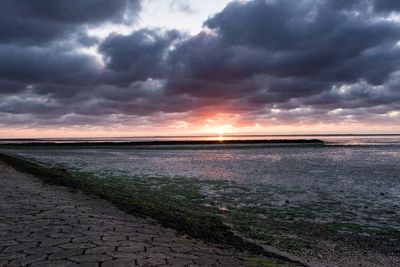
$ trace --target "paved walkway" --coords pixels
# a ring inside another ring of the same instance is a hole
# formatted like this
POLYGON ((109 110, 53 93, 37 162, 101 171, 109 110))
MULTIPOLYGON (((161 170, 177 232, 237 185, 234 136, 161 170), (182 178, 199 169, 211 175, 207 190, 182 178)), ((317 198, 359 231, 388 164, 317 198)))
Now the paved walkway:
POLYGON ((161 227, 154 220, 140 218, 126 214, 111 204, 103 200, 88 196, 80 192, 73 192, 67 188, 44 184, 36 178, 18 172, 0 162, 0 266, 99 266, 103 267, 118 266, 237 266, 243 265, 235 252, 210 246, 198 241, 178 236, 175 231, 161 227))

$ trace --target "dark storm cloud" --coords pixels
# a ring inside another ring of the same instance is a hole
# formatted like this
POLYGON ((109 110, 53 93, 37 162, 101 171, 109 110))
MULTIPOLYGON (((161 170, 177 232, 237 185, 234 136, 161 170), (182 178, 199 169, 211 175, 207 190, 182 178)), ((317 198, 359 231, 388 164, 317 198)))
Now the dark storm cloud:
POLYGON ((380 10, 390 12, 400 11, 400 2, 395 0, 375 0, 375 2, 374 2, 376 10, 380 10))
MULTIPOLYGON (((346 84, 356 84, 360 82, 361 86, 374 86, 381 85, 385 88, 390 80, 391 74, 399 70, 400 48, 397 44, 400 39, 400 28, 398 23, 382 18, 382 13, 372 13, 373 7, 370 1, 292 1, 288 0, 272 1, 255 0, 247 2, 232 2, 221 12, 206 21, 205 25, 214 32, 204 32, 190 39, 173 52, 174 63, 176 68, 169 78, 169 91, 178 94, 183 93, 195 96, 218 96, 222 99, 232 96, 260 105, 288 102, 292 99, 303 99, 317 95, 320 99, 335 86, 346 84)), ((385 94, 384 89, 376 89, 373 101, 367 101, 370 91, 363 96, 366 105, 373 106, 382 103, 376 95, 385 94)), ((302 100, 297 105, 307 105, 307 100, 302 100)), ((335 103, 340 107, 342 95, 335 103)), ((375 9, 382 8, 377 3, 375 9)))
POLYGON ((142 29, 127 36, 117 35, 111 35, 100 45, 99 50, 103 55, 108 69, 114 72, 120 82, 130 82, 140 80, 146 80, 150 78, 158 78, 163 75, 168 64, 168 53, 170 48, 171 50, 173 45, 182 35, 177 31, 164 31, 157 29, 142 29))
POLYGON ((26 85, 24 83, 18 82, 8 81, 4 80, 0 80, 0 95, 5 94, 15 94, 20 92, 26 89, 26 85))
POLYGON ((80 84, 96 78, 95 77, 97 68, 93 58, 75 51, 64 51, 60 49, 33 47, 28 48, 24 47, 8 45, 0 45, 0 70, 1 78, 16 81, 20 81, 30 83, 55 82, 69 84, 80 84))
POLYGON ((63 37, 83 26, 109 21, 122 21, 126 18, 132 18, 140 9, 139 0, 87 0, 81 1, 59 0, 2 0, 0 3, 0 42, 4 42, 30 44, 39 44, 63 37))
POLYGON ((112 34, 102 41, 88 35, 85 30, 88 26, 108 22, 121 22, 136 15, 140 7, 140 2, 124 0, 48 1, 9 0, 0 2, 0 16, 0 110, 8 122, 12 113, 22 122, 27 117, 39 124, 53 123, 58 124, 101 124, 102 118, 109 123, 114 119, 119 122, 132 117, 139 123, 141 118, 150 116, 170 118, 181 114, 195 114, 201 110, 223 109, 239 113, 248 120, 274 119, 283 122, 308 121, 365 120, 361 114, 376 120, 391 120, 386 114, 400 109, 400 24, 391 17, 399 11, 397 1, 349 0, 270 0, 236 1, 204 22, 205 29, 193 37, 174 30, 147 28, 136 30, 127 35, 112 34), (97 59, 77 50, 78 45, 90 47, 99 43, 98 50, 104 60, 104 66, 98 63, 97 59))
POLYGON ((236 72, 251 75, 255 73, 265 73, 277 76, 288 77, 294 76, 301 77, 313 76, 313 79, 330 80, 335 82, 342 81, 348 82, 363 79, 375 83, 381 82, 393 71, 397 69, 399 51, 396 45, 400 36, 400 30, 398 24, 386 21, 379 21, 366 14, 357 16, 333 10, 329 4, 312 5, 313 1, 297 1, 283 0, 270 3, 259 0, 243 4, 238 2, 231 4, 222 12, 207 21, 205 25, 216 31, 218 35, 214 41, 220 43, 218 49, 231 52, 224 60, 227 69, 232 67, 231 62, 236 68, 244 67, 236 72), (370 64, 378 64, 384 66, 384 70, 372 73, 370 64))

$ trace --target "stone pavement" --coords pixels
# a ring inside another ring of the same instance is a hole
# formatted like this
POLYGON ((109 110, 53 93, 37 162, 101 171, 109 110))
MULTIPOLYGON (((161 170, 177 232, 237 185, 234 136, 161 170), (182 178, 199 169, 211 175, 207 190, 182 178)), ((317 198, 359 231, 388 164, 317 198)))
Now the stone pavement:
POLYGON ((243 266, 238 253, 232 250, 211 246, 200 241, 178 236, 174 230, 164 228, 151 219, 139 218, 125 213, 106 201, 86 195, 81 192, 75 192, 67 188, 45 184, 30 175, 20 173, 0 162, 0 266, 30 266, 34 267, 53 266, 99 266, 103 267, 118 266, 243 266))

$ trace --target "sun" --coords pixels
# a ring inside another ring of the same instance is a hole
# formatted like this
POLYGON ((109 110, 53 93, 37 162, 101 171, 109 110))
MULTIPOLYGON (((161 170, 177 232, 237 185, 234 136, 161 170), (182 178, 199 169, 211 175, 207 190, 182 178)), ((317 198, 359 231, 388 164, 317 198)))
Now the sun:
POLYGON ((234 130, 234 127, 231 125, 224 125, 212 126, 208 124, 203 127, 203 132, 209 135, 213 135, 222 136, 226 135, 234 130))

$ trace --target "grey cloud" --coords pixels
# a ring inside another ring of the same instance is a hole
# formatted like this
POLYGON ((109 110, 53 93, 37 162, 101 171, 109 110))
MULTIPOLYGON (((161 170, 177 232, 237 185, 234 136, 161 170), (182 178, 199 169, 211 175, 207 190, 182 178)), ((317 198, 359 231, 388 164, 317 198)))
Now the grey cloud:
POLYGON ((96 73, 98 69, 93 58, 75 51, 66 51, 49 48, 31 47, 29 48, 11 45, 0 45, 0 77, 7 80, 31 83, 55 82, 69 84, 79 84, 89 82, 97 77, 96 73))
POLYGON ((172 64, 176 66, 169 78, 169 91, 176 94, 183 93, 196 96, 219 95, 243 97, 259 103, 282 102, 289 101, 293 98, 304 98, 321 94, 331 89, 334 84, 352 84, 362 80, 371 86, 385 84, 390 79, 390 75, 399 69, 399 61, 400 51, 397 43, 400 38, 400 28, 398 24, 387 20, 381 20, 380 15, 372 13, 359 1, 338 2, 328 1, 299 1, 295 3, 287 0, 277 1, 256 0, 247 2, 232 2, 221 12, 206 21, 205 25, 215 33, 203 32, 184 43, 174 52, 172 64), (355 10, 361 12, 358 16, 346 11, 355 10))
MULTIPOLYGON (((204 24, 218 33, 218 40, 222 45, 224 51, 244 47, 250 50, 249 55, 253 54, 253 68, 259 67, 250 73, 261 72, 269 73, 279 76, 313 76, 318 78, 351 81, 362 78, 376 82, 380 82, 398 67, 386 62, 388 58, 393 56, 388 49, 393 49, 400 38, 400 30, 398 24, 392 22, 380 21, 367 13, 356 16, 331 9, 330 5, 325 4, 314 5, 312 1, 300 1, 295 4, 288 0, 269 2, 257 0, 246 3, 235 2, 231 4, 223 11, 207 21, 204 24), (371 61, 385 65, 386 72, 382 72, 379 77, 362 76, 363 71, 361 63, 370 63, 371 61), (344 75, 340 70, 344 64, 347 68, 344 75)), ((248 62, 241 60, 246 63, 242 71, 249 71, 248 62)), ((234 53, 228 60, 234 60, 234 53)), ((395 56, 399 53, 396 49, 395 56)))
POLYGON ((0 95, 13 94, 17 94, 25 90, 27 86, 25 83, 10 81, 4 80, 0 80, 0 95))
POLYGON ((170 7, 171 11, 177 12, 176 11, 180 12, 189 13, 194 13, 195 11, 195 10, 192 6, 188 0, 174 0, 170 3, 170 7))
POLYGON ((97 45, 99 42, 100 44, 100 39, 96 37, 90 36, 85 32, 79 32, 76 37, 76 41, 81 45, 87 47, 89 47, 97 45))
POLYGON ((193 37, 176 31, 147 28, 135 31, 128 35, 112 34, 99 45, 98 51, 104 58, 105 66, 99 66, 94 58, 68 47, 58 46, 48 40, 62 40, 66 29, 73 29, 74 38, 82 45, 90 46, 100 42, 75 29, 89 24, 118 20, 122 21, 127 5, 135 12, 140 9, 137 1, 117 1, 84 1, 76 6, 78 13, 70 14, 64 1, 59 1, 60 9, 49 9, 53 2, 48 6, 42 6, 46 1, 4 1, 3 6, 14 12, 25 12, 26 19, 18 21, 0 18, 0 23, 20 23, 21 33, 0 32, 0 94, 6 96, 0 100, 0 112, 17 116, 36 116, 38 123, 73 124, 101 124, 102 120, 117 123, 133 116, 136 122, 147 121, 153 114, 159 122, 163 118, 177 118, 177 114, 194 115, 202 111, 224 109, 239 113, 249 121, 273 120, 281 123, 307 120, 315 122, 352 119, 363 121, 362 114, 368 114, 369 118, 390 122, 394 119, 384 115, 400 108, 400 46, 400 24, 386 18, 398 9, 398 5, 391 1, 356 0, 352 1, 338 0, 267 1, 263 0, 235 1, 204 23, 206 30, 193 37), (41 18, 53 21, 50 28, 41 28, 41 18), (96 2, 100 9, 90 14, 85 13, 96 2))
POLYGON ((118 81, 117 82, 128 83, 139 80, 146 80, 150 78, 158 78, 163 75, 166 70, 168 63, 168 52, 172 49, 174 44, 181 36, 179 32, 174 30, 168 31, 163 31, 159 29, 144 29, 133 32, 131 35, 126 36, 120 35, 111 35, 100 45, 99 50, 104 56, 108 69, 114 72, 115 77, 118 81))
POLYGON ((400 2, 395 0, 375 0, 374 4, 377 11, 378 10, 389 12, 399 12, 400 10, 400 2))
POLYGON ((140 4, 139 0, 90 0, 80 1, 58 0, 1 0, 0 5, 0 42, 4 42, 28 44, 42 44, 49 41, 63 37, 83 26, 87 25, 91 25, 108 21, 121 21, 125 18, 133 18, 140 10, 140 4))

